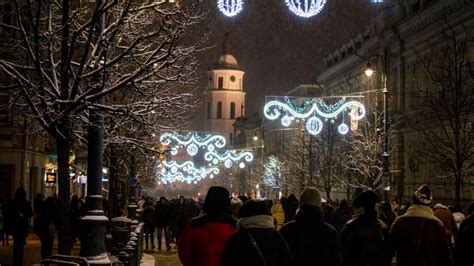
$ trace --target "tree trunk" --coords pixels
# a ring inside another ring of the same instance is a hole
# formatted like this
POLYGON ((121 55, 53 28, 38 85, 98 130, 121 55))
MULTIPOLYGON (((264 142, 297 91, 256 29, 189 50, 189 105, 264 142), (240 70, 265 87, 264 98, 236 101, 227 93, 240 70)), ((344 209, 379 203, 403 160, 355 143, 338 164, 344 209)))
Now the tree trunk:
POLYGON ((72 229, 70 209, 70 189, 69 166, 69 153, 70 147, 67 125, 61 125, 61 131, 66 139, 57 140, 58 180, 59 191, 58 200, 58 215, 59 219, 58 242, 58 254, 69 255, 72 247, 72 229))
POLYGON ((462 180, 462 176, 459 172, 455 174, 455 204, 461 204, 461 188, 462 180))
POLYGON ((109 175, 109 195, 108 199, 109 203, 109 218, 111 218, 115 217, 119 215, 119 209, 118 194, 121 194, 119 187, 118 181, 117 164, 117 153, 116 149, 113 144, 112 146, 111 144, 110 150, 110 154, 109 175))

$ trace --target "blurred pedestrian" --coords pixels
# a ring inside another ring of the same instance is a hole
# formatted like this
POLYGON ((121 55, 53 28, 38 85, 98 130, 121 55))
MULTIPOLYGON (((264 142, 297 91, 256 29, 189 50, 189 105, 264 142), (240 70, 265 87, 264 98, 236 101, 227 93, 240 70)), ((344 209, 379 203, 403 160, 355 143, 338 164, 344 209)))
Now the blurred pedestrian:
POLYGON ((291 253, 285 241, 278 231, 274 227, 273 217, 270 212, 266 207, 265 203, 261 201, 248 200, 238 211, 239 220, 237 223, 237 231, 227 240, 220 264, 222 266, 258 265, 267 266, 289 266, 294 265, 291 253))
POLYGON ((455 221, 451 211, 447 208, 449 207, 439 203, 434 206, 434 216, 438 218, 443 224, 445 230, 446 238, 447 239, 449 248, 451 249, 454 244, 454 240, 457 234, 458 229, 455 221))
POLYGON ((339 205, 334 212, 332 219, 329 223, 334 226, 338 232, 339 234, 346 222, 350 219, 352 214, 352 210, 348 203, 346 199, 344 199, 340 201, 339 205))
POLYGON ((451 265, 447 240, 445 230, 441 221, 435 216, 433 211, 430 206, 432 202, 432 197, 430 189, 427 185, 421 185, 415 192, 413 196, 413 205, 402 215, 397 218, 391 227, 390 234, 392 242, 393 251, 397 257, 397 265, 402 266, 417 266, 421 265, 440 266, 447 266, 451 265))
POLYGON ((225 187, 214 186, 209 189, 202 208, 204 214, 192 219, 188 224, 183 233, 179 247, 179 256, 180 260, 184 266, 215 266, 219 265, 226 241, 235 230, 236 226, 236 220, 231 216, 230 209, 230 195, 225 187))
POLYGON ((468 212, 468 216, 464 219, 459 228, 458 234, 456 240, 454 250, 454 266, 470 266, 474 265, 474 254, 473 250, 474 244, 474 201, 468 210, 471 210, 471 212, 468 212))
POLYGON ((290 247, 296 265, 300 265, 336 266, 341 265, 342 261, 342 256, 338 236, 335 228, 324 221, 321 206, 321 198, 319 190, 313 187, 309 187, 304 189, 300 197, 299 205, 299 209, 296 215, 295 220, 288 223, 283 226, 280 231, 290 247))
POLYGON ((271 213, 276 222, 276 228, 279 229, 282 227, 285 222, 285 214, 282 203, 281 204, 281 199, 275 202, 271 208, 271 213))
POLYGON ((40 214, 38 218, 39 232, 38 236, 39 236, 41 243, 41 255, 42 259, 46 259, 50 258, 52 254, 54 238, 55 230, 55 224, 57 215, 56 214, 56 209, 52 197, 48 197, 42 205, 40 214))
POLYGON ((388 228, 386 224, 377 218, 377 212, 375 208, 378 198, 377 194, 372 191, 365 191, 358 195, 353 202, 354 211, 352 217, 342 229, 340 238, 343 257, 343 266, 355 265, 378 266, 391 266, 391 256, 390 241, 388 235, 388 228))
POLYGON ((393 210, 393 205, 391 204, 387 201, 383 201, 382 203, 381 201, 381 209, 379 215, 379 219, 384 222, 387 226, 389 229, 397 217, 397 216, 395 212, 393 210))
POLYGON ((2 241, 2 246, 6 245, 5 244, 5 235, 4 226, 6 218, 5 207, 5 202, 2 196, 0 196, 0 241, 2 241))
POLYGON ((171 214, 172 210, 170 204, 168 204, 166 197, 160 197, 155 206, 155 218, 157 230, 158 250, 161 250, 163 233, 164 233, 166 250, 171 250, 170 241, 171 241, 170 234, 170 226, 172 222, 171 218, 171 214))
POLYGON ((144 222, 145 244, 145 250, 149 251, 149 245, 153 251, 155 247, 154 242, 154 233, 156 226, 156 221, 155 208, 149 197, 145 202, 142 207, 144 208, 143 210, 142 221, 144 222))
POLYGON ((454 207, 453 212, 452 214, 455 222, 457 226, 457 228, 459 228, 461 223, 462 223, 465 218, 465 215, 464 215, 462 206, 460 204, 456 204, 454 207))
POLYGON ((297 208, 298 210, 298 201, 295 195, 294 194, 290 194, 290 195, 287 199, 285 204, 283 206, 284 211, 285 215, 285 223, 292 221, 295 219, 297 208))
POLYGON ((29 219, 32 218, 32 208, 30 202, 26 200, 26 194, 25 190, 20 186, 16 191, 14 199, 11 203, 9 207, 9 211, 10 213, 9 218, 10 230, 13 236, 13 265, 23 265, 23 255, 24 245, 26 245, 26 239, 28 235, 29 223, 29 219))

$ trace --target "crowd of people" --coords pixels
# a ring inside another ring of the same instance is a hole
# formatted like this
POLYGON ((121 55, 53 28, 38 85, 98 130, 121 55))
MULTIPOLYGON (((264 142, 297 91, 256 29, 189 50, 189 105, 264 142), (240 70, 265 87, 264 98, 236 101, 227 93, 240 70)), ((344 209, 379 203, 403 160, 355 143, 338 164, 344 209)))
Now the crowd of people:
MULTIPOLYGON (((176 245, 179 257, 184 266, 281 265, 304 265, 379 266, 392 265, 395 256, 397 265, 463 266, 474 265, 474 203, 465 210, 460 206, 450 207, 434 202, 429 187, 424 184, 414 192, 412 199, 399 206, 394 202, 380 202, 377 194, 371 190, 358 194, 350 203, 346 200, 325 202, 316 188, 310 187, 304 189, 299 198, 293 195, 275 201, 264 199, 250 199, 244 196, 233 198, 225 187, 210 187, 204 201, 181 197, 174 199, 143 197, 139 200, 140 220, 144 222, 145 250, 169 250, 176 245)), ((32 219, 33 231, 41 240, 41 258, 49 258, 52 254, 55 232, 58 226, 57 212, 58 200, 55 196, 45 198, 40 194, 36 195, 32 206, 27 200, 25 190, 19 187, 12 201, 0 200, 0 239, 3 245, 8 245, 8 234, 13 236, 13 265, 23 265, 23 250, 30 228, 30 219, 32 219)), ((74 195, 71 200, 71 218, 72 228, 81 228, 77 224, 83 214, 84 200, 74 195)), ((74 242, 80 235, 76 229, 73 233, 74 242)))
POLYGON ((423 185, 414 192, 412 202, 407 202, 401 206, 387 202, 379 202, 378 195, 372 191, 365 191, 355 197, 351 205, 345 199, 335 205, 323 203, 319 190, 312 187, 305 188, 298 201, 294 195, 277 201, 248 199, 244 197, 230 198, 228 191, 222 187, 211 187, 202 206, 202 214, 192 219, 186 224, 178 244, 179 257, 184 266, 204 265, 209 266, 258 265, 269 266, 278 265, 285 266, 298 265, 387 266, 392 265, 395 256, 396 265, 463 266, 474 265, 474 202, 464 213, 461 207, 450 208, 440 204, 433 205, 433 200, 429 186, 423 185))

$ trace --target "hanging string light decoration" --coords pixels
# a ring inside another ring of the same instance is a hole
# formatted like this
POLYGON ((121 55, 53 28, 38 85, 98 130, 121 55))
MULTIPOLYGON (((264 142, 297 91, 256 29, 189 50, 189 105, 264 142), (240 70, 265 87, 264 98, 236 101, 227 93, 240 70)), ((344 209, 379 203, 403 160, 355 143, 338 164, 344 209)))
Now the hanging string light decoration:
POLYGON ((218 0, 217 3, 218 9, 226 16, 231 17, 235 16, 242 11, 243 7, 243 0, 218 0))
MULTIPOLYGON (((191 156, 195 156, 199 152, 199 148, 204 148, 208 151, 213 151, 217 148, 222 148, 226 145, 226 141, 223 136, 217 135, 207 134, 201 137, 198 133, 191 132, 183 136, 177 133, 165 133, 160 136, 160 140, 161 144, 165 145, 169 145, 175 142, 178 146, 186 147, 187 153, 191 156)), ((172 155, 176 155, 178 152, 178 148, 174 148, 170 151, 172 155)))
POLYGON ((326 0, 285 0, 286 4, 291 12, 292 12, 298 16, 305 18, 308 18, 316 15, 321 12, 321 11, 324 7, 326 3, 326 0))
POLYGON ((341 113, 344 121, 338 126, 338 132, 343 135, 347 134, 349 131, 349 127, 344 120, 346 112, 352 121, 356 121, 360 120, 365 116, 366 112, 364 105, 356 100, 348 101, 344 98, 331 105, 327 105, 322 99, 316 98, 306 101, 300 106, 295 106, 288 97, 284 97, 283 101, 274 100, 267 103, 264 107, 264 113, 266 118, 270 120, 275 120, 281 117, 281 122, 283 126, 288 127, 293 119, 294 120, 305 122, 306 130, 312 135, 318 135, 323 129, 323 118, 325 121, 330 120, 333 124, 341 113))
POLYGON ((227 168, 231 168, 235 162, 240 162, 239 165, 240 169, 245 167, 245 162, 251 162, 253 159, 253 153, 252 153, 248 151, 237 152, 231 151, 226 151, 225 153, 221 154, 214 152, 206 152, 204 156, 205 160, 211 162, 215 165, 221 162, 224 162, 224 166, 227 168))
POLYGON ((216 167, 196 167, 192 161, 186 161, 181 164, 175 161, 171 160, 167 160, 162 162, 163 164, 159 176, 158 181, 165 184, 169 183, 173 183, 177 181, 195 184, 208 176, 212 179, 215 175, 219 174, 219 169, 216 167))

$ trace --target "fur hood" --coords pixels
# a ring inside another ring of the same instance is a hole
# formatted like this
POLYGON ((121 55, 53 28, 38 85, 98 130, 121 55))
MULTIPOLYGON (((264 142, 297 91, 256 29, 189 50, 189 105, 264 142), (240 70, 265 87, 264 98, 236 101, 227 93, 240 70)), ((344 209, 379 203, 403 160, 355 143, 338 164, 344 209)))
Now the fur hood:
POLYGON ((442 221, 437 218, 434 214, 433 210, 429 206, 421 205, 415 205, 417 204, 413 205, 408 209, 406 213, 397 218, 397 221, 399 218, 406 217, 416 217, 423 218, 436 221, 441 225, 443 225, 442 221))
POLYGON ((270 228, 274 228, 274 219, 272 216, 266 215, 254 215, 256 216, 247 217, 239 219, 237 223, 237 230, 240 230, 254 228, 264 228, 268 229, 270 228))

